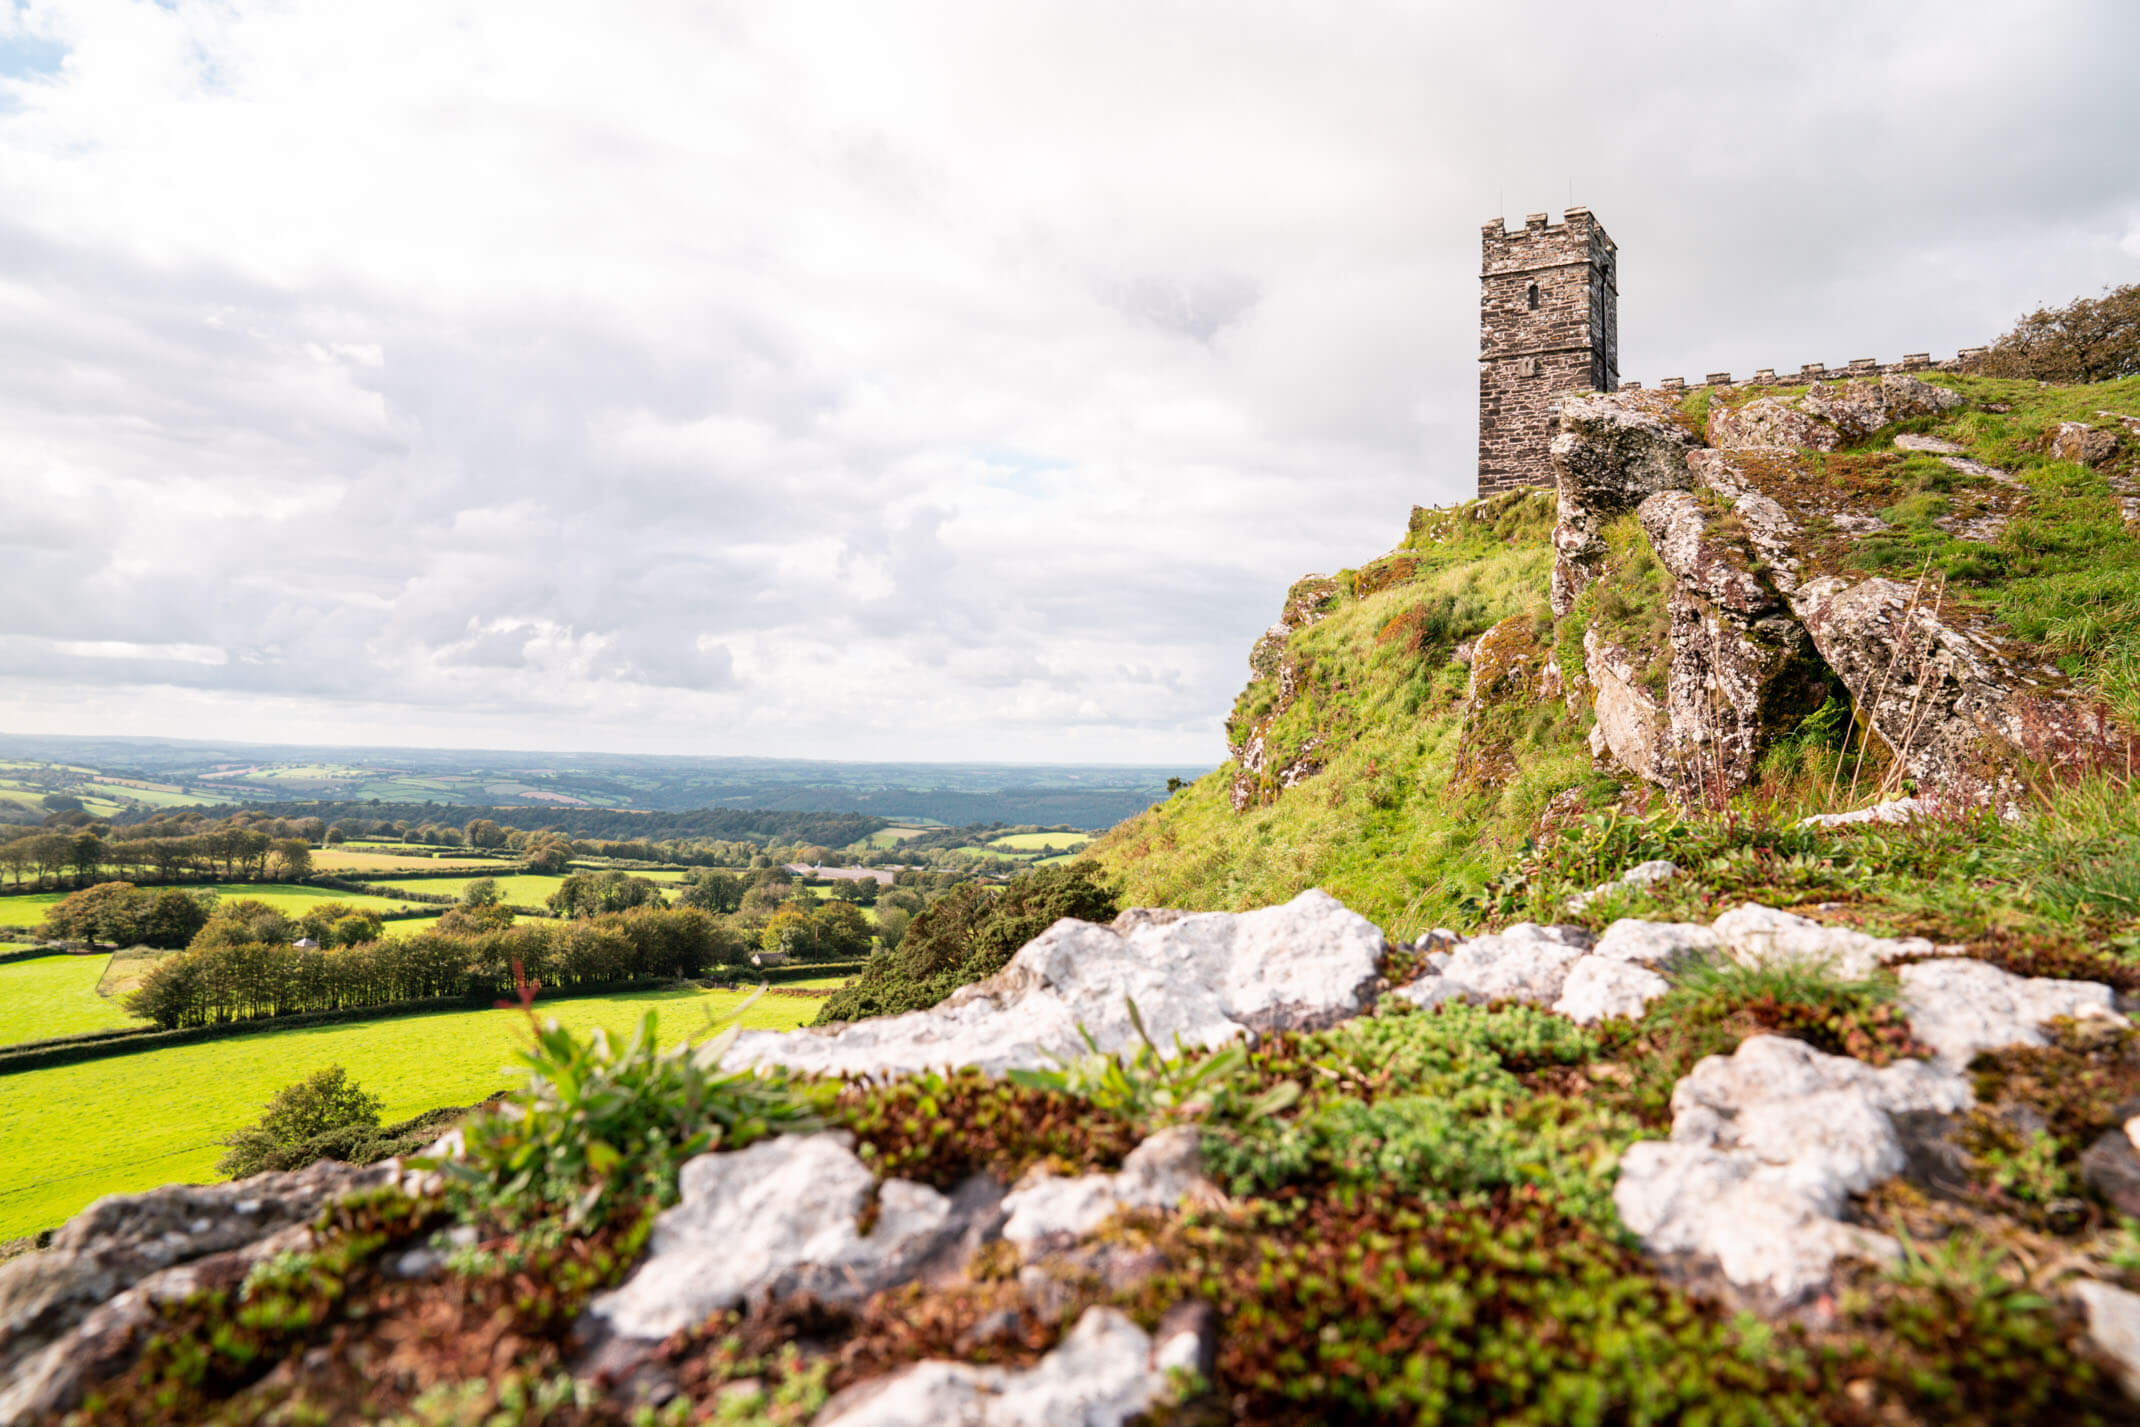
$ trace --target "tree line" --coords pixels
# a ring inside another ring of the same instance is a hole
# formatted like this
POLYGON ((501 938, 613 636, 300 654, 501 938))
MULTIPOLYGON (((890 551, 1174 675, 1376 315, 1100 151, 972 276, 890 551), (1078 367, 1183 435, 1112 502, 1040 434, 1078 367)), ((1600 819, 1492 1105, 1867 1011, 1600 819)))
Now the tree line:
POLYGON ((72 878, 80 886, 100 879, 108 869, 128 880, 262 880, 270 876, 295 882, 313 874, 312 845, 301 836, 276 837, 268 831, 239 825, 218 827, 184 836, 109 837, 95 827, 70 832, 29 830, 0 844, 0 866, 19 890, 27 880, 56 886, 72 878))
MULTIPOLYGON (((733 840, 763 846, 770 843, 840 847, 859 841, 891 824, 881 817, 850 813, 709 807, 676 812, 561 807, 479 808, 426 803, 355 801, 296 801, 274 805, 279 816, 371 825, 385 823, 450 825, 456 818, 479 815, 506 829, 555 831, 569 838, 654 843, 677 840, 733 840)), ((259 805, 232 804, 200 809, 203 816, 216 819, 259 810, 259 805)), ((123 823, 143 820, 153 814, 125 813, 118 819, 123 823)))
POLYGON ((262 904, 234 898, 214 914, 232 935, 215 935, 213 919, 187 950, 157 961, 127 1000, 128 1009, 167 1030, 310 1012, 352 1009, 439 998, 460 998, 480 1002, 512 994, 518 974, 549 989, 588 988, 701 976, 713 968, 745 964, 754 948, 718 918, 694 908, 646 908, 573 920, 527 922, 488 930, 468 924, 346 946, 300 946, 281 940, 255 939, 262 904))

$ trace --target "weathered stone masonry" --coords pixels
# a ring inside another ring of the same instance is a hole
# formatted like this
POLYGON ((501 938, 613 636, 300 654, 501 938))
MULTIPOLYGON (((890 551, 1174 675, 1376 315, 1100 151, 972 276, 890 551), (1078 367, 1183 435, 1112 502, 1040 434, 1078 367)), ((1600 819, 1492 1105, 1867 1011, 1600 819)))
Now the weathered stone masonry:
MULTIPOLYGON (((1555 484, 1549 454, 1561 399, 1573 393, 1640 389, 1641 382, 1621 382, 1618 375, 1616 246, 1586 207, 1571 207, 1557 226, 1544 214, 1527 215, 1522 230, 1510 232, 1498 217, 1482 229, 1480 393, 1477 494, 1482 497, 1521 487, 1555 484)), ((1986 349, 1964 348, 1954 359, 1934 363, 1927 354, 1912 354, 1891 365, 1861 358, 1834 369, 1812 362, 1781 378, 1773 368, 1757 370, 1752 385, 1876 378, 1884 374, 1967 369, 1986 349)), ((1658 388, 1669 393, 1700 385, 1734 386, 1730 373, 1709 373, 1705 384, 1665 378, 1658 388)))
POLYGON ((1523 230, 1510 232, 1499 218, 1483 227, 1478 492, 1482 497, 1522 486, 1551 482, 1546 452, 1554 431, 1558 399, 1574 390, 1614 391, 1618 385, 1616 246, 1586 208, 1568 208, 1561 224, 1551 225, 1546 214, 1528 214, 1523 230))

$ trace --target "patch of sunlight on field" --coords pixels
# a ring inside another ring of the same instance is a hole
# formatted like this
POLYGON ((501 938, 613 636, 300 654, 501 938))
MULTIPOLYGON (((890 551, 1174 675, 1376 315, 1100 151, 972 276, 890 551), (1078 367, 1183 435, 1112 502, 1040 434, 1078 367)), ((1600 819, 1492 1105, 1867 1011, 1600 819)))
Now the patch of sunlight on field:
MULTIPOLYGON (((511 874, 489 876, 496 885, 502 899, 509 904, 541 907, 562 884, 563 876, 538 874, 511 874)), ((407 891, 459 897, 478 876, 450 878, 378 879, 375 884, 407 891)))
POLYGON ((99 994, 98 986, 111 956, 107 953, 91 955, 59 954, 0 964, 0 1047, 47 1038, 123 1027, 139 1023, 123 1010, 116 999, 99 994))

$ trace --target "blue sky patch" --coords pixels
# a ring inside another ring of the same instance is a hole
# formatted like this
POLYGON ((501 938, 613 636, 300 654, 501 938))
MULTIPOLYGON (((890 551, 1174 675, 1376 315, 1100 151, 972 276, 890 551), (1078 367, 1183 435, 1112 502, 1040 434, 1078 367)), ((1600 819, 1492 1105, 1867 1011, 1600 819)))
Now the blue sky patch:
POLYGON ((0 35, 0 78, 19 78, 50 74, 59 70, 68 48, 58 42, 22 34, 0 35))

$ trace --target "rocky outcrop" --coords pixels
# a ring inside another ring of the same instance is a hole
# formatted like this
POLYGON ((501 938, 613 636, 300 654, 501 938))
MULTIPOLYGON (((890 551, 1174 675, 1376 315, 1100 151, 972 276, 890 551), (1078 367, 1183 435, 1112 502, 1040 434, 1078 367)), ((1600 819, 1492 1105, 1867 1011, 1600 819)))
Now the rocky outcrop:
POLYGON ((1459 784, 1479 785, 1499 781, 1514 771, 1511 754, 1516 714, 1533 705, 1561 698, 1561 674, 1550 649, 1539 641, 1535 619, 1521 614, 1496 623, 1477 638, 1470 652, 1470 670, 1453 778, 1459 784))
POLYGON ((2009 788, 2003 780, 2015 750, 2055 763, 2093 763, 2122 740, 2101 706, 2070 696, 2059 673, 2009 652, 1998 639, 1948 612, 1920 586, 1886 578, 1853 580, 1829 575, 1805 583, 1790 601, 1826 662, 1849 689, 1862 717, 1898 759, 1904 774, 1951 804, 1966 806, 1998 801, 2009 788))
POLYGON ((1206 1350, 1193 1329, 1162 1335, 1157 1343, 1117 1309, 1089 1308, 1062 1343, 1031 1368, 1020 1370, 936 1361, 920 1363, 882 1379, 862 1383, 839 1394, 814 1419, 815 1427, 914 1427, 918 1424, 955 1424, 959 1427, 1120 1427, 1164 1402, 1170 1389, 1170 1369, 1194 1369, 1206 1350))
POLYGON ((1708 443, 1718 448, 1792 447, 1831 452, 1897 422, 1915 417, 1937 415, 1960 407, 1963 399, 1955 393, 1902 374, 1887 374, 1875 382, 1816 383, 1797 395, 1764 397, 1739 405, 1713 404, 1707 425, 1708 443))
POLYGON ((624 1285, 595 1299, 588 1313, 606 1331, 628 1338, 656 1341, 763 1292, 781 1296, 806 1291, 831 1304, 855 1304, 882 1288, 909 1281, 924 1261, 973 1228, 974 1215, 954 1213, 953 1200, 931 1188, 895 1179, 878 1186, 872 1172, 855 1156, 845 1132, 770 1138, 740 1151, 701 1155, 682 1166, 678 1203, 655 1218, 644 1263, 624 1285), (867 1235, 858 1228, 863 1210, 874 1194, 877 1216, 867 1235))
POLYGON ((347 1192, 392 1182, 400 1172, 396 1161, 361 1169, 333 1162, 212 1186, 174 1185, 141 1194, 105 1196, 57 1231, 49 1248, 0 1265, 0 1424, 11 1424, 70 1409, 79 1401, 84 1385, 120 1371, 138 1349, 138 1332, 154 1320, 156 1305, 179 1303, 206 1289, 235 1286, 256 1262, 311 1245, 310 1223, 324 1206, 347 1192))
POLYGON ((2081 422, 2060 422, 2045 438, 2045 452, 2055 459, 2091 466, 2106 464, 2118 454, 2122 442, 2117 432, 2095 428, 2081 422))
POLYGON ((732 1052, 738 1064, 778 1064, 820 1073, 913 1072, 935 1067, 974 1065, 990 1071, 1044 1067, 1086 1053, 1080 1025, 1109 1053, 1139 1044, 1127 1007, 1134 1000, 1153 1038, 1163 1045, 1212 1046, 1253 1032, 1322 1027, 1358 1014, 1372 1003, 1386 944, 1380 930, 1321 891, 1310 890, 1283 905, 1240 914, 1205 913, 1132 926, 1125 932, 1065 918, 1017 953, 1001 973, 961 990, 935 1008, 841 1026, 743 1034, 732 1052))
POLYGON ((1335 606, 1341 594, 1337 579, 1317 574, 1304 577, 1289 588, 1279 622, 1269 627, 1251 649, 1249 697, 1262 684, 1276 685, 1252 721, 1238 712, 1228 725, 1229 753, 1235 764, 1229 797, 1235 812, 1244 811, 1273 790, 1288 788, 1321 770, 1320 737, 1311 736, 1295 749, 1274 748, 1269 735, 1271 724, 1293 704, 1306 671, 1304 659, 1290 649, 1291 635, 1322 621, 1335 606))
POLYGON ((1827 694, 1826 674, 1805 631, 1791 615, 1783 596, 1760 571, 1736 513, 1713 496, 1671 490, 1645 498, 1638 510, 1650 546, 1675 583, 1670 603, 1672 664, 1665 709, 1670 733, 1653 768, 1683 801, 1720 805, 1751 778, 1770 740, 1819 707, 1827 694))
POLYGON ((1685 488, 1689 482, 1686 457, 1700 442, 1671 397, 1638 391, 1606 396, 1574 396, 1561 404, 1560 430, 1550 445, 1560 510, 1553 538, 1557 556, 1552 578, 1551 601, 1555 614, 1567 614, 1577 597, 1599 574, 1607 551, 1600 533, 1610 517, 1633 508, 1655 492, 1685 488))
POLYGON ((1608 640, 1594 628, 1584 632, 1585 670, 1595 693, 1591 749, 1594 757, 1610 759, 1646 781, 1663 786, 1669 779, 1672 766, 1667 755, 1669 720, 1662 704, 1647 689, 1626 650, 1608 640))
MULTIPOLYGON (((1804 453, 1838 452, 1900 421, 1946 414, 1962 405, 1956 392, 1893 372, 1876 380, 1828 383, 1741 403, 1712 400, 1704 445, 1686 427, 1677 397, 1640 391, 1568 399, 1555 449, 1560 503, 1553 608, 1563 614, 1604 567, 1603 522, 1634 506, 1649 546, 1669 575, 1671 673, 1661 700, 1631 675, 1645 656, 1585 631, 1585 682, 1595 691, 1593 751, 1685 802, 1718 802, 1750 781, 1767 749, 1822 704, 1839 679, 1865 722, 1898 762, 1881 791, 1907 779, 1921 795, 1956 808, 2008 801, 2017 757, 2078 770, 2122 765, 2127 743, 2101 706, 2023 648, 1945 597, 1939 574, 1913 582, 1853 574, 1852 542, 1889 528, 1883 514, 1916 489, 1908 460, 1936 459, 1963 478, 1943 487, 1935 522, 1961 540, 1995 541, 2027 501, 2027 488, 2011 474, 1972 460, 1958 443, 1913 432, 1897 436, 1892 454, 1851 450, 1839 467, 1804 453)), ((2047 437, 2047 452, 2096 464, 2115 458, 2120 436, 2082 423, 2065 423, 2047 437)))
POLYGON ((1311 573, 1297 581, 1288 590, 1281 613, 1281 625, 1288 630, 1297 630, 1309 627, 1323 619, 1336 604, 1339 594, 1338 583, 1332 576, 1311 573))
POLYGON ((1888 1236, 1841 1222, 1848 1197, 1902 1172, 1908 1160, 1896 1117, 1916 1112, 1951 1113, 1967 1107, 1973 1098, 1964 1077, 1910 1060, 1878 1070, 1848 1057, 1828 1055, 1796 1040, 1759 1035, 1744 1041, 1733 1055, 1703 1059, 1674 1091, 1671 1139, 1637 1142, 1623 1154, 1614 1199, 1623 1220, 1653 1253, 1713 1263, 1729 1282, 1787 1305, 1801 1300, 1827 1284, 1836 1258, 1846 1255, 1878 1259, 1898 1258, 1898 1248, 1888 1236))

